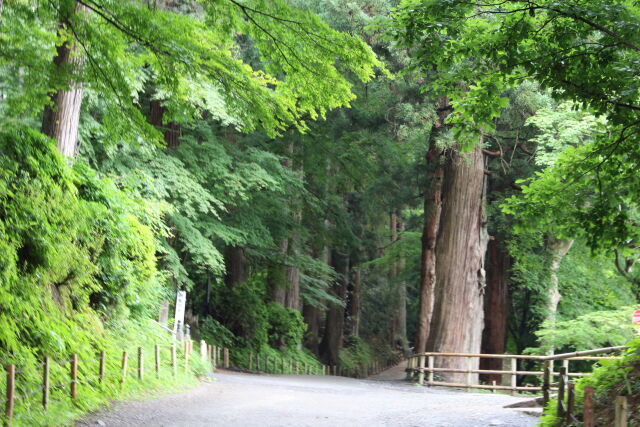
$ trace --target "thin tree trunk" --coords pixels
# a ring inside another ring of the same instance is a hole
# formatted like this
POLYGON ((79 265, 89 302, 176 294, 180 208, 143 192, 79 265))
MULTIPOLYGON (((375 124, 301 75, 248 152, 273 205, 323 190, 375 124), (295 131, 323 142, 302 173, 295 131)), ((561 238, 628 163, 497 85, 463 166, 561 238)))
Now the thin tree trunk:
MULTIPOLYGON (((406 282, 403 280, 399 280, 397 287, 397 296, 398 300, 397 315, 397 333, 403 353, 408 352, 407 329, 407 308, 406 304, 407 300, 406 291, 406 282)), ((401 274, 404 270, 406 261, 403 255, 401 254, 398 260, 398 273, 401 274)), ((398 226, 400 234, 405 231, 405 225, 403 221, 399 221, 398 226)))
MULTIPOLYGON (((390 246, 391 251, 395 249, 394 245, 398 238, 397 231, 397 212, 394 208, 389 215, 390 246)), ((397 338, 397 305, 395 306, 392 312, 389 336, 389 341, 392 346, 395 346, 397 338)), ((395 258, 391 263, 389 274, 389 284, 392 288, 396 286, 396 281, 398 265, 395 258)))
MULTIPOLYGON (((480 145, 467 155, 453 151, 445 169, 442 213, 436 248, 437 265, 436 274, 435 301, 430 332, 427 344, 428 351, 441 352, 476 353, 480 352, 483 324, 483 295, 485 284, 484 257, 488 240, 484 207, 485 187, 484 160, 480 145)), ((438 358, 436 365, 440 367, 467 369, 467 361, 463 358, 438 358)), ((452 381, 465 381, 466 374, 442 375, 452 381)), ((472 375, 472 382, 477 383, 477 375, 472 375)))
MULTIPOLYGON (((509 308, 508 287, 508 281, 511 258, 499 240, 490 240, 488 245, 487 258, 488 267, 487 272, 487 291, 485 299, 485 324, 482 341, 482 353, 493 354, 504 354, 507 334, 507 324, 509 308)), ((502 360, 486 358, 480 361, 480 369, 491 370, 502 370, 502 360)), ((501 384, 501 375, 491 374, 481 375, 481 380, 490 383, 494 381, 501 384)))
POLYGON ((425 157, 428 168, 433 170, 432 178, 424 197, 424 225, 422 239, 421 272, 420 280, 419 309, 414 351, 420 353, 425 352, 429 334, 434 302, 434 291, 436 283, 436 246, 437 236, 440 225, 442 206, 442 185, 444 174, 444 169, 441 163, 442 150, 433 143, 425 157))
POLYGON ((352 324, 351 327, 351 335, 355 336, 359 336, 361 312, 361 288, 362 284, 361 279, 361 270, 359 266, 352 269, 352 287, 353 285, 351 297, 350 315, 352 324))
MULTIPOLYGON (((56 73, 67 73, 71 72, 72 76, 69 80, 67 88, 61 89, 51 94, 51 105, 47 105, 44 110, 41 130, 46 135, 55 140, 60 153, 69 158, 75 158, 78 151, 78 130, 83 94, 83 85, 78 76, 82 71, 84 60, 76 43, 67 41, 58 46, 54 62, 56 73)), ((59 26, 61 31, 69 26, 69 16, 61 17, 59 26)), ((86 7, 76 4, 74 14, 87 13, 86 7)))
MULTIPOLYGON (((574 242, 573 240, 569 240, 557 239, 552 236, 548 236, 547 243, 547 247, 551 254, 550 273, 550 287, 548 293, 548 309, 545 321, 548 328, 554 328, 557 315, 557 307, 561 298, 559 287, 559 281, 558 274, 560 267, 562 261, 571 248, 574 242)), ((553 354, 555 349, 552 345, 543 342, 543 347, 548 347, 548 354, 553 354)))

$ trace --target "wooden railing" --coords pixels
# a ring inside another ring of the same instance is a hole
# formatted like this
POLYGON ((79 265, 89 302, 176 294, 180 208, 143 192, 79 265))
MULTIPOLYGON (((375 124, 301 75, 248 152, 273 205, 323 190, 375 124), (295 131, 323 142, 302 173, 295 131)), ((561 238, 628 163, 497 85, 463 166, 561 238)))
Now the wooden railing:
MULTIPOLYGON (((419 384, 426 384, 430 386, 439 386, 464 388, 468 390, 475 389, 499 390, 510 391, 513 395, 517 392, 542 392, 544 403, 548 402, 551 391, 559 391, 560 383, 569 384, 567 379, 589 375, 589 372, 570 372, 570 363, 576 361, 595 361, 619 358, 614 356, 595 356, 593 355, 617 352, 625 349, 624 345, 592 350, 546 356, 498 354, 444 353, 429 352, 411 355, 408 360, 407 372, 410 379, 416 379, 419 384), (497 370, 477 369, 480 359, 498 359, 507 360, 508 369, 497 370), (463 369, 459 368, 436 367, 436 358, 465 358, 467 367, 463 369), (474 380, 474 374, 493 374, 508 377, 508 381, 504 381, 499 385, 494 381, 490 384, 476 384, 474 380), (441 381, 436 378, 437 373, 448 373, 465 374, 465 382, 453 382, 441 381), (518 376, 528 376, 541 377, 541 385, 537 386, 530 385, 518 386, 518 376), (536 370, 518 370, 518 360, 530 360, 539 364, 540 368, 536 370), (554 370, 554 361, 562 361, 562 365, 558 371, 554 370), (557 384, 553 382, 554 377, 559 377, 560 381, 557 384)), ((571 393, 568 384, 563 391, 571 393)))
MULTIPOLYGON (((37 384, 21 381, 21 374, 25 373, 23 367, 12 364, 5 365, 6 379, 4 398, 4 414, 0 415, 1 424, 8 426, 12 425, 16 401, 26 401, 39 395, 41 404, 44 411, 49 409, 51 393, 55 392, 59 401, 65 394, 71 403, 75 402, 82 392, 81 386, 103 387, 108 383, 123 385, 132 378, 142 381, 148 373, 158 378, 169 375, 175 377, 179 368, 188 373, 190 358, 193 352, 193 342, 189 339, 180 342, 174 342, 154 345, 151 368, 146 365, 147 358, 143 346, 131 350, 124 349, 117 354, 109 354, 101 349, 90 355, 71 354, 68 359, 57 361, 45 356, 36 368, 42 371, 37 384), (107 359, 117 360, 120 369, 118 373, 108 372, 105 368, 107 359), (51 372, 53 367, 58 367, 57 371, 64 369, 67 373, 66 378, 58 376, 55 381, 51 372), (93 372, 97 375, 86 377, 86 371, 93 372), (182 360, 178 360, 178 347, 181 351, 182 360), (80 364, 84 369, 85 374, 79 374, 80 364), (134 369, 129 369, 129 364, 135 364, 134 369)), ((201 339, 199 348, 201 360, 206 363, 209 370, 214 371, 219 364, 221 352, 228 356, 228 350, 208 344, 201 339)), ((224 357, 225 366, 228 366, 228 357, 224 357)))

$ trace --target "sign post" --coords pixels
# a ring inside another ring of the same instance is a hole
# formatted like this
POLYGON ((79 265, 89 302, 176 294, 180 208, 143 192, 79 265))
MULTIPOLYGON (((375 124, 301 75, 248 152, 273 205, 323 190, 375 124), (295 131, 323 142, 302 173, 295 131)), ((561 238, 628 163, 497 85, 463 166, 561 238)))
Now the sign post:
POLYGON ((186 291, 178 291, 176 299, 174 325, 173 330, 176 335, 181 336, 182 328, 184 325, 185 308, 186 300, 186 291))

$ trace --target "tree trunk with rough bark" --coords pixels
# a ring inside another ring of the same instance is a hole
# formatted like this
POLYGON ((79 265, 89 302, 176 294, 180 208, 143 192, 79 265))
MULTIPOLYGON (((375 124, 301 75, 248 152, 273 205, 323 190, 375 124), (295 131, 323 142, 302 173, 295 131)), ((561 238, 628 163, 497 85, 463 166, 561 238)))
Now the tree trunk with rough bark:
MULTIPOLYGON (((487 255, 487 289, 485 299, 485 323, 482 340, 482 353, 493 354, 504 354, 507 335, 507 323, 509 311, 508 282, 511 259, 500 240, 489 240, 487 255)), ((502 370, 502 359, 491 359, 487 358, 480 361, 480 368, 487 370, 502 370)), ((500 385, 502 376, 497 374, 481 374, 481 380, 490 383, 495 380, 500 385)))
MULTIPOLYGON (((83 85, 80 76, 84 63, 84 58, 77 44, 71 41, 66 41, 58 47, 54 59, 55 73, 69 73, 68 87, 60 89, 51 94, 51 103, 44 108, 41 132, 55 140, 59 152, 68 158, 74 159, 78 152, 78 130, 83 94, 83 85)), ((69 25, 71 16, 61 16, 59 26, 59 32, 64 31, 69 25)), ((76 3, 76 7, 72 13, 79 14, 88 12, 87 8, 76 3)))
POLYGON ((436 281, 436 244, 437 236, 440 225, 442 206, 442 186, 444 175, 444 170, 441 160, 442 150, 433 144, 425 157, 427 168, 433 170, 432 177, 424 196, 424 224, 422 238, 421 271, 420 280, 419 307, 417 327, 414 347, 414 351, 420 353, 425 352, 429 335, 434 301, 434 292, 436 281))
MULTIPOLYGON (((475 353, 480 352, 483 324, 483 296, 486 283, 484 264, 484 257, 488 240, 484 207, 485 190, 484 157, 479 144, 470 154, 461 154, 456 151, 451 152, 445 168, 445 177, 442 193, 442 213, 436 246, 437 268, 434 307, 427 347, 427 351, 440 352, 475 353)), ((437 358, 436 366, 460 369, 468 369, 467 360, 463 358, 437 358)), ((464 382, 467 374, 443 374, 448 381, 464 382)), ((477 383, 478 375, 474 374, 471 379, 473 383, 477 383)), ((477 360, 473 368, 478 368, 477 360)))

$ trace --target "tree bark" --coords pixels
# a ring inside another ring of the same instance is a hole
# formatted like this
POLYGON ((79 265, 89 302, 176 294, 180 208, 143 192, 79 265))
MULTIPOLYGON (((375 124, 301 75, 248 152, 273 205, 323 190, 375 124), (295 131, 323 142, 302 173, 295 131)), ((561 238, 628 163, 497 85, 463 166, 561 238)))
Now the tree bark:
MULTIPOLYGON (((477 353, 480 351, 483 325, 483 294, 486 283, 484 267, 484 257, 488 240, 484 207, 485 190, 484 159, 480 143, 468 156, 452 151, 445 169, 445 178, 442 195, 442 214, 436 246, 437 267, 436 274, 435 301, 427 347, 427 351, 440 352, 477 353)), ((463 358, 438 358, 435 364, 439 367, 467 369, 467 361, 463 358)), ((466 374, 449 374, 444 376, 448 380, 457 382, 466 380, 466 374)), ((472 383, 478 383, 478 374, 472 376, 472 383)), ((478 368, 477 360, 474 367, 478 368)))
MULTIPOLYGON (((561 298, 559 287, 559 282, 558 273, 562 261, 572 247, 574 240, 569 240, 557 239, 553 236, 548 236, 547 241, 547 247, 551 255, 550 272, 550 287, 548 293, 548 308, 547 315, 545 319, 548 328, 554 328, 557 315, 557 307, 561 298)), ((554 353, 554 349, 552 345, 543 342, 543 347, 547 347, 550 355, 554 353)))
POLYGON ((245 282, 248 279, 249 273, 248 263, 244 252, 244 248, 240 246, 226 246, 224 256, 226 269, 225 280, 224 278, 225 283, 229 288, 236 284, 245 282))
MULTIPOLYGON (((44 108, 41 132, 55 140, 59 152, 68 158, 75 158, 78 151, 78 131, 83 92, 83 84, 77 76, 82 70, 84 63, 84 57, 80 54, 77 44, 70 41, 66 41, 58 47, 54 61, 56 73, 71 73, 71 77, 68 82, 68 87, 58 90, 51 94, 51 104, 44 108)), ((59 26, 60 30, 68 28, 71 16, 61 16, 59 26)), ((75 9, 73 13, 78 14, 87 12, 87 8, 76 3, 75 9)))
POLYGON ((304 341, 305 347, 311 350, 314 354, 318 356, 320 352, 320 340, 319 342, 322 311, 320 308, 308 304, 304 304, 302 314, 305 322, 308 326, 304 341))
MULTIPOLYGON (((488 267, 487 272, 487 290, 485 298, 485 323, 482 340, 482 353, 493 354, 504 354, 507 335, 507 324, 509 309, 508 286, 509 269, 511 264, 511 258, 499 240, 490 240, 488 245, 487 258, 488 267)), ((487 358, 480 361, 480 368, 488 370, 502 370, 502 359, 491 359, 487 358)), ((501 375, 491 374, 483 374, 480 381, 501 383, 501 375)))
POLYGON ((433 143, 425 157, 428 168, 433 170, 432 178, 424 197, 424 224, 422 238, 421 271, 420 280, 419 307, 416 335, 414 346, 414 351, 420 353, 425 352, 429 335, 434 301, 434 292, 436 281, 436 244, 437 236, 440 225, 442 206, 442 185, 444 174, 444 169, 441 163, 442 150, 433 143))
MULTIPOLYGON (((327 312, 324 335, 321 344, 321 354, 326 363, 333 365, 339 365, 339 352, 342 347, 344 328, 344 307, 333 304, 329 307, 327 312)), ((331 257, 333 266, 338 276, 333 288, 334 296, 344 302, 347 292, 349 268, 350 261, 348 255, 340 253, 336 251, 332 251, 331 257)))

